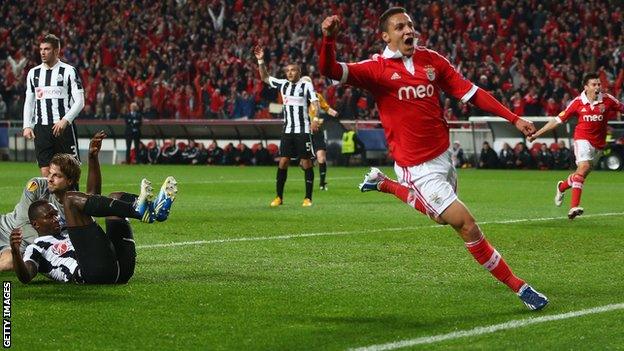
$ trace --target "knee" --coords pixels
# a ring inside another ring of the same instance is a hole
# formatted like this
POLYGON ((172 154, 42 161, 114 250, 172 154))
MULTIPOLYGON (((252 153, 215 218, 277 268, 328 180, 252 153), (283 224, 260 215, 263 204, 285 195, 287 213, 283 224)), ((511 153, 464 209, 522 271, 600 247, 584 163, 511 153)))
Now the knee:
POLYGON ((459 232, 461 236, 464 240, 471 241, 475 241, 479 239, 481 235, 480 229, 478 225, 472 216, 465 219, 462 224, 459 228, 459 232))

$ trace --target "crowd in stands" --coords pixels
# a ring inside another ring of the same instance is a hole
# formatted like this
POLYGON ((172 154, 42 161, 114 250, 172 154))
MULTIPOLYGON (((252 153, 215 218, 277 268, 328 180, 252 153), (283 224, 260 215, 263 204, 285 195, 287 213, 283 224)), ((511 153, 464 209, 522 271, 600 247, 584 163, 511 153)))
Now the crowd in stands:
POLYGON ((165 142, 159 146, 157 142, 151 141, 146 144, 140 142, 138 151, 132 148, 131 157, 131 163, 143 164, 180 164, 203 165, 236 165, 240 166, 259 165, 275 165, 278 157, 278 145, 270 143, 266 147, 261 143, 253 144, 251 148, 244 143, 240 143, 236 146, 230 142, 222 148, 218 145, 217 141, 213 141, 206 147, 203 143, 193 141, 185 142, 172 139, 165 142))
POLYGON ((546 143, 534 142, 529 150, 525 143, 521 142, 517 144, 512 148, 508 143, 504 143, 498 155, 488 142, 484 142, 479 158, 479 168, 490 169, 531 169, 548 170, 552 169, 567 170, 575 167, 574 154, 566 145, 564 141, 560 140, 559 142, 548 145, 546 143))
MULTIPOLYGON (((328 14, 340 14, 345 20, 338 39, 337 58, 343 61, 355 61, 367 58, 383 49, 377 27, 379 14, 396 2, 377 0, 347 1, 342 2, 302 0, 287 1, 215 0, 179 0, 153 1, 141 0, 81 1, 3 0, 0 6, 0 117, 20 119, 23 106, 25 72, 40 62, 37 44, 44 33, 51 32, 62 38, 62 59, 78 68, 86 90, 86 106, 80 118, 112 119, 126 113, 131 102, 137 102, 147 118, 193 119, 202 118, 272 118, 267 109, 269 102, 279 102, 277 91, 260 82, 251 48, 258 43, 264 45, 269 72, 276 76, 283 76, 281 69, 288 62, 298 62, 343 119, 378 119, 371 96, 351 87, 333 85, 319 75, 316 67, 321 36, 320 23, 328 14)), ((420 34, 419 43, 444 55, 472 82, 491 92, 518 115, 556 115, 579 91, 583 72, 598 71, 604 88, 622 100, 624 77, 624 14, 621 0, 576 0, 554 1, 514 0, 448 0, 430 1, 408 0, 401 3, 409 11, 420 34)), ((472 115, 484 115, 470 105, 442 97, 447 120, 463 120, 472 115)))

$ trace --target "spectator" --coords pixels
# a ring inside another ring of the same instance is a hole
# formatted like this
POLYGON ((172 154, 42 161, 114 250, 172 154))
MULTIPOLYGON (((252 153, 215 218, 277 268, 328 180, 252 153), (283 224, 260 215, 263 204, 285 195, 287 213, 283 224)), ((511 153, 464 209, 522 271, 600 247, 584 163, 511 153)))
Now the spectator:
POLYGON ((555 169, 566 170, 570 169, 573 164, 574 164, 573 159, 573 155, 568 147, 567 149, 565 142, 561 139, 558 143, 557 151, 553 153, 554 165, 555 169))
POLYGON ((237 165, 250 165, 252 164, 253 154, 251 150, 247 145, 243 143, 239 143, 237 147, 236 146, 237 152, 234 157, 234 163, 237 165))
POLYGON ((483 143, 483 144, 480 156, 479 168, 492 169, 499 167, 498 166, 499 161, 495 151, 491 148, 489 143, 487 141, 483 143))
POLYGON ((232 165, 236 164, 237 161, 239 156, 239 152, 237 148, 230 142, 224 147, 223 152, 223 164, 226 165, 232 165))
POLYGON ((466 163, 464 152, 459 141, 454 141, 452 148, 452 158, 453 166, 456 168, 462 168, 466 163))
POLYGON ((217 142, 213 141, 209 146, 207 150, 207 163, 210 165, 220 165, 224 163, 223 156, 224 158, 224 150, 218 146, 217 142))
POLYGON ((515 160, 516 162, 516 157, 514 151, 508 143, 504 143, 499 155, 499 157, 500 163, 502 168, 507 169, 512 169, 516 167, 515 160))
POLYGON ((554 159, 553 155, 548 147, 545 143, 542 143, 541 146, 540 150, 538 153, 536 158, 537 164, 538 169, 542 170, 546 170, 553 169, 554 163, 554 159))
POLYGON ((264 166, 269 165, 273 165, 273 159, 268 150, 262 143, 259 143, 255 153, 254 156, 254 164, 264 166))
POLYGON ((528 169, 533 168, 534 161, 525 144, 522 142, 517 144, 516 149, 516 168, 521 169, 528 169))
POLYGON ((0 95, 0 120, 3 120, 7 118, 7 111, 8 109, 6 104, 3 98, 0 95))

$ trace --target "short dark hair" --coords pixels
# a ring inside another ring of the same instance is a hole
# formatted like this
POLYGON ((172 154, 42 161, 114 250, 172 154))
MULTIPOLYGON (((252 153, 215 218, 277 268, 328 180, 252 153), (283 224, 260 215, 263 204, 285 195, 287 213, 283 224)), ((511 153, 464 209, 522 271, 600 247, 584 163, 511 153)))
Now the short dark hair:
POLYGON ((80 164, 74 156, 70 154, 58 153, 60 154, 55 154, 49 164, 54 164, 58 166, 67 179, 74 185, 78 184, 80 177, 81 173, 80 164))
POLYGON ((379 30, 382 32, 387 32, 388 18, 396 14, 403 13, 407 13, 406 9, 402 7, 391 7, 388 9, 380 16, 379 21, 379 30))
POLYGON ((41 42, 42 43, 47 43, 51 44, 54 49, 59 49, 61 44, 60 40, 56 35, 52 34, 49 34, 45 35, 41 42))
POLYGON ((40 217, 41 213, 40 209, 45 205, 50 203, 46 200, 44 199, 40 199, 38 200, 37 200, 32 203, 31 204, 28 209, 28 217, 31 222, 36 219, 40 217))
POLYGON ((583 82, 582 80, 583 86, 584 86, 588 84, 589 80, 594 79, 599 79, 599 75, 598 74, 594 72, 592 72, 585 74, 583 77, 583 82))

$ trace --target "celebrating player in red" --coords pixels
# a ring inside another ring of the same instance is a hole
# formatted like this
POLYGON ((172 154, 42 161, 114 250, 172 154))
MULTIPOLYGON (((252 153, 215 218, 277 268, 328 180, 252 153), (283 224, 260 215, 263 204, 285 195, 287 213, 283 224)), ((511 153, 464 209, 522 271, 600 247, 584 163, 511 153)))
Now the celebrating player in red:
POLYGON ((395 171, 401 183, 393 181, 375 168, 371 169, 360 186, 361 191, 375 190, 393 194, 416 209, 428 215, 438 223, 451 225, 463 239, 467 248, 477 261, 516 293, 529 309, 538 310, 547 305, 548 299, 513 274, 507 263, 485 237, 466 206, 456 196, 456 173, 451 161, 448 124, 444 120, 439 98, 442 91, 465 102, 470 101, 481 109, 506 118, 527 136, 536 131, 532 123, 517 116, 507 109, 488 93, 462 77, 445 58, 434 51, 415 46, 417 34, 412 21, 403 8, 393 6, 380 16, 380 33, 387 46, 382 55, 374 55, 371 59, 355 63, 337 63, 335 56, 335 37, 341 24, 339 16, 329 16, 322 22, 323 37, 319 66, 321 73, 335 80, 368 90, 374 95, 389 148, 395 160, 395 171))
POLYGON ((579 206, 584 182, 591 170, 593 165, 599 160, 606 143, 607 123, 610 118, 614 118, 618 111, 624 112, 624 105, 611 95, 601 92, 601 83, 597 73, 588 73, 583 78, 584 91, 569 104, 567 108, 556 117, 552 119, 528 140, 533 141, 539 136, 555 128, 560 124, 567 121, 575 114, 578 118, 578 123, 574 132, 574 149, 577 167, 576 171, 566 179, 557 183, 555 199, 556 206, 561 206, 563 201, 564 193, 567 189, 572 188, 572 195, 568 218, 572 219, 584 213, 584 209, 579 206))

